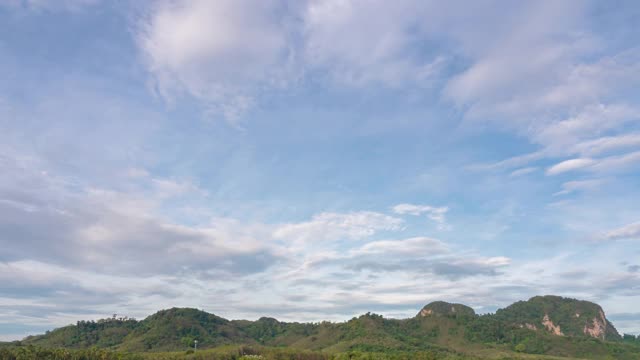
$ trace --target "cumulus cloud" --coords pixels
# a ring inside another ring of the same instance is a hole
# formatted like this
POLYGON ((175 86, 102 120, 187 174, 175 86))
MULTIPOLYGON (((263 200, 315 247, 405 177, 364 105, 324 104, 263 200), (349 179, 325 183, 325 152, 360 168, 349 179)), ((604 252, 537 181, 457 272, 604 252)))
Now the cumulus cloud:
POLYGON ((169 195, 176 196, 193 188, 178 186, 168 180, 148 179, 150 192, 145 193, 143 189, 137 194, 94 188, 83 188, 78 191, 78 184, 68 184, 55 174, 44 174, 9 159, 0 163, 3 173, 12 174, 0 182, 0 231, 3 235, 0 241, 3 249, 0 253, 0 260, 28 259, 61 264, 70 264, 87 269, 101 269, 107 266, 115 272, 146 274, 174 272, 181 269, 227 271, 231 272, 260 271, 275 261, 277 256, 254 238, 246 233, 238 232, 239 227, 229 224, 232 220, 214 218, 207 224, 189 227, 168 221, 157 214, 160 205, 169 195), (145 254, 150 261, 139 261, 140 254, 145 254), (164 185, 157 187, 158 182, 164 185))

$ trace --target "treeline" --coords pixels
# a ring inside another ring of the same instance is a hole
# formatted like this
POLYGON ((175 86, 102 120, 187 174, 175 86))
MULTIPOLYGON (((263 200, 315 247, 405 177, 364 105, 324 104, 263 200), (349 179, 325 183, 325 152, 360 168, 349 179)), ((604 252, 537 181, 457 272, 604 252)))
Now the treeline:
POLYGON ((36 345, 43 345, 44 347, 89 348, 95 346, 101 348, 107 348, 115 346, 121 343, 127 335, 137 327, 138 323, 135 319, 124 318, 118 319, 113 319, 109 318, 96 321, 78 321, 75 326, 68 326, 57 329, 53 331, 48 331, 43 335, 35 336, 31 336, 18 343, 22 343, 36 345))
POLYGON ((545 331, 533 330, 504 321, 494 315, 481 315, 466 325, 465 337, 469 342, 476 343, 503 345, 518 353, 555 355, 560 356, 593 357, 604 357, 635 360, 640 359, 640 337, 626 334, 622 337, 622 341, 604 341, 595 338, 571 336, 555 336, 545 331))
POLYGON ((637 336, 635 336, 631 334, 624 334, 623 337, 623 341, 627 343, 635 344, 640 345, 640 334, 637 336))
POLYGON ((55 349, 43 348, 30 345, 26 346, 13 346, 0 348, 0 360, 145 360, 144 356, 136 354, 129 354, 113 352, 108 350, 95 348, 79 350, 61 349, 62 348, 55 349))
POLYGON ((240 346, 236 347, 224 347, 216 349, 211 349, 195 352, 191 350, 183 352, 145 353, 138 354, 117 352, 94 348, 82 350, 56 349, 47 349, 29 345, 0 348, 0 360, 152 360, 285 360, 473 360, 478 358, 455 354, 433 351, 405 352, 392 351, 384 352, 370 352, 352 351, 341 353, 331 354, 290 349, 240 346))

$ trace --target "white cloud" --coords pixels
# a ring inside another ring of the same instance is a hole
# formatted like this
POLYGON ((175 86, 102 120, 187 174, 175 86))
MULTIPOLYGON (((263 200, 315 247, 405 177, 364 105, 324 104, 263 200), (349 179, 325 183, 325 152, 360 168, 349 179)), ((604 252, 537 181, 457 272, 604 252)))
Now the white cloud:
POLYGON ((499 269, 500 269, 511 264, 511 259, 506 257, 482 257, 460 256, 458 257, 450 258, 443 261, 437 262, 433 265, 432 271, 437 275, 448 277, 454 279, 464 277, 483 276, 499 276, 499 269))
MULTIPOLYGON (((412 86, 432 85, 443 79, 443 68, 449 62, 469 63, 467 68, 449 79, 443 91, 445 97, 464 107, 469 118, 491 118, 532 138, 543 135, 527 134, 534 127, 550 133, 557 119, 549 116, 565 113, 567 108, 588 110, 598 97, 620 87, 618 80, 637 81, 623 76, 638 68, 637 53, 630 51, 586 62, 582 59, 598 50, 598 38, 584 29, 588 7, 582 3, 533 2, 522 5, 500 4, 502 21, 496 21, 495 3, 482 1, 474 6, 423 1, 403 0, 392 5, 382 1, 367 2, 363 1, 314 0, 297 3, 264 1, 257 6, 249 1, 168 0, 157 3, 138 24, 137 41, 162 94, 169 98, 183 90, 207 104, 212 111, 224 114, 229 119, 235 119, 267 91, 283 88, 307 75, 310 81, 326 75, 336 84, 351 86, 380 85, 397 88, 412 86)), ((626 104, 602 105, 613 110, 626 104)))
POLYGON ((298 272, 294 272, 296 278, 311 274, 330 274, 343 270, 358 272, 367 271, 373 273, 419 274, 423 276, 430 276, 448 278, 463 278, 479 276, 497 276, 500 269, 507 266, 511 263, 511 259, 504 257, 486 257, 467 252, 463 252, 438 239, 426 237, 415 237, 404 239, 372 241, 361 246, 353 248, 346 252, 337 251, 317 253, 310 256, 298 272))
POLYGON ((247 1, 229 1, 184 0, 180 1, 163 1, 156 4, 139 25, 137 40, 147 62, 148 69, 153 75, 160 91, 166 98, 172 98, 177 91, 185 91, 207 104, 214 113, 223 115, 229 120, 235 120, 252 105, 254 93, 262 86, 277 87, 289 80, 291 61, 295 55, 285 20, 279 17, 280 5, 275 1, 262 1, 258 3, 247 1))
POLYGON ((629 122, 639 119, 640 113, 637 109, 626 105, 618 104, 607 105, 599 104, 594 105, 589 105, 576 115, 568 119, 553 123, 543 127, 534 136, 534 140, 539 143, 546 145, 549 150, 558 153, 563 154, 575 144, 586 138, 590 138, 600 135, 606 131, 617 128, 629 122))
POLYGON ((593 171, 607 173, 616 172, 620 172, 625 171, 632 168, 640 162, 640 151, 635 151, 637 152, 633 152, 621 155, 606 157, 598 160, 591 168, 593 171))
MULTIPOLYGON (((496 24, 488 24, 493 33, 475 28, 475 32, 458 33, 460 40, 465 46, 461 49, 469 55, 471 63, 468 69, 451 79, 445 91, 446 96, 458 103, 471 105, 469 116, 483 116, 489 113, 502 114, 531 110, 530 106, 536 103, 535 97, 556 84, 562 79, 562 71, 567 69, 575 57, 591 48, 592 40, 585 34, 579 31, 585 7, 579 3, 533 2, 517 7, 505 6, 505 17, 509 20, 503 22, 502 28, 496 24), (480 36, 484 41, 473 43, 480 36), (525 104, 529 100, 535 100, 529 105, 525 104)), ((474 28, 481 21, 495 21, 493 17, 482 18, 477 16, 469 26, 474 28)), ((513 123, 521 120, 513 118, 513 123)))
POLYGON ((549 175, 555 175, 566 172, 584 168, 592 165, 597 162, 593 159, 587 158, 578 158, 574 159, 566 160, 554 165, 547 169, 546 174, 549 175))
POLYGON ((285 224, 280 226, 274 231, 273 236, 279 239, 285 239, 300 243, 312 244, 318 242, 342 240, 357 240, 365 238, 374 234, 380 231, 396 231, 401 229, 403 224, 403 220, 380 213, 368 211, 359 211, 361 212, 341 213, 321 213, 313 216, 312 220, 304 222, 285 224))
POLYGON ((527 167, 523 168, 517 169, 511 172, 509 176, 512 177, 517 177, 532 173, 538 170, 538 168, 536 167, 527 167))
POLYGON ((435 207, 427 205, 417 205, 404 203, 396 205, 392 208, 393 212, 397 214, 407 214, 417 216, 426 213, 428 218, 432 220, 438 224, 438 228, 442 230, 450 228, 446 221, 446 214, 450 209, 447 207, 435 207))
POLYGON ((566 172, 580 170, 585 170, 598 173, 614 173, 627 171, 640 162, 640 151, 630 153, 606 157, 597 159, 587 158, 577 158, 563 161, 550 167, 546 170, 547 175, 555 175, 566 172))
POLYGON ((592 62, 581 61, 571 66, 569 71, 563 76, 563 80, 557 83, 543 98, 543 103, 549 105, 567 105, 592 104, 593 100, 620 90, 631 88, 640 80, 640 64, 639 59, 640 53, 637 48, 630 48, 621 52, 603 56, 592 62))
POLYGON ((412 238, 399 240, 391 240, 375 241, 367 243, 359 249, 353 252, 357 254, 396 254, 400 253, 417 255, 418 254, 437 254, 447 252, 449 248, 445 243, 437 239, 425 237, 416 237, 412 238))
POLYGON ((431 81, 440 71, 445 61, 445 57, 437 55, 426 59, 419 57, 412 48, 424 42, 424 35, 421 31, 421 23, 429 18, 427 10, 433 7, 431 3, 415 1, 397 1, 392 4, 384 1, 351 1, 328 0, 324 1, 310 1, 304 12, 305 59, 309 67, 322 69, 328 73, 335 82, 353 86, 379 84, 395 87, 431 81))
POLYGON ((546 50, 563 52, 561 57, 542 66, 533 73, 522 73, 505 65, 506 69, 515 71, 505 71, 501 77, 510 77, 510 82, 500 85, 500 96, 491 96, 492 92, 478 92, 477 98, 465 100, 472 105, 467 115, 471 119, 482 119, 487 118, 532 140, 554 148, 553 144, 539 134, 549 127, 553 128, 567 119, 564 125, 570 127, 558 131, 571 131, 573 126, 584 135, 597 136, 597 130, 615 127, 631 120, 637 119, 637 109, 629 105, 624 97, 615 96, 633 84, 640 82, 640 76, 628 75, 637 73, 640 66, 640 53, 636 51, 628 51, 598 59, 592 62, 585 62, 580 54, 572 51, 573 44, 570 38, 556 50, 552 48, 546 50), (605 120, 613 121, 611 125, 596 120, 600 115, 605 120), (609 102, 601 103, 600 98, 607 98, 609 102))
POLYGON ((545 158, 568 160, 551 172, 561 172, 566 168, 586 164, 586 160, 577 161, 565 158, 578 156, 582 159, 587 159, 606 152, 639 146, 637 137, 627 133, 636 129, 640 121, 640 112, 628 90, 640 83, 640 52, 635 48, 623 49, 613 53, 607 52, 601 36, 590 30, 587 3, 564 3, 538 2, 525 4, 520 12, 511 13, 509 18, 517 20, 507 32, 500 33, 483 48, 463 47, 469 57, 470 65, 466 70, 450 79, 444 91, 445 96, 463 109, 467 120, 488 123, 513 132, 541 148, 531 153, 488 164, 474 165, 469 167, 478 170, 498 170, 523 166, 545 158))
POLYGON ((622 227, 610 231, 605 234, 605 238, 613 240, 618 239, 640 239, 640 222, 635 222, 622 227))
POLYGON ((13 158, 5 162, 0 160, 0 169, 7 175, 0 182, 0 227, 5 230, 0 241, 4 255, 11 259, 32 259, 37 261, 64 264, 86 270, 102 269, 106 263, 113 272, 143 275, 147 274, 170 273, 181 269, 222 271, 232 273, 247 271, 252 272, 261 271, 279 258, 277 247, 253 237, 261 234, 257 227, 232 225, 230 220, 209 215, 210 223, 185 226, 166 218, 165 201, 183 199, 198 188, 179 185, 169 180, 148 177, 144 180, 134 178, 135 183, 123 185, 130 192, 90 187, 77 179, 69 179, 53 172, 45 174, 37 170, 43 162, 35 160, 29 163, 21 163, 13 158), (139 261, 139 256, 144 252, 146 261, 139 261), (253 263, 246 260, 253 256, 258 257, 253 263))
POLYGON ((478 164, 474 164, 467 167, 468 169, 473 170, 477 170, 481 171, 486 170, 495 170, 510 169, 516 167, 520 167, 532 162, 542 159, 547 155, 544 151, 536 151, 536 152, 519 155, 515 156, 496 162, 492 163, 478 164))
POLYGON ((424 33, 420 29, 431 6, 426 3, 408 0, 390 5, 386 2, 338 1, 331 0, 296 2, 263 1, 258 4, 248 1, 168 0, 157 2, 137 24, 137 42, 160 93, 169 100, 185 92, 199 99, 215 114, 222 114, 229 120, 235 120, 269 91, 285 88, 308 73, 323 79, 327 73, 332 81, 341 85, 358 86, 377 84, 399 88, 409 84, 421 86, 430 84, 439 76, 446 62, 446 55, 434 54, 425 58, 414 49, 424 41, 424 33))
POLYGON ((602 137, 578 143, 573 148, 574 153, 586 155, 596 155, 615 150, 633 147, 640 147, 640 133, 630 133, 628 134, 602 137))
POLYGON ((565 182, 562 186, 564 189, 554 194, 554 196, 564 195, 572 193, 578 191, 585 191, 594 189, 599 187, 606 181, 602 179, 590 179, 588 180, 581 180, 565 182))

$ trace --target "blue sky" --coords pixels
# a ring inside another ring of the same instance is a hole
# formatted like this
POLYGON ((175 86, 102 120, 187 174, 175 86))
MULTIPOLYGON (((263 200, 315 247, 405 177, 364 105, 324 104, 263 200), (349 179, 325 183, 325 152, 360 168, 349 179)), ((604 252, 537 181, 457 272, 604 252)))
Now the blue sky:
POLYGON ((116 313, 141 318, 165 307, 192 306, 229 318, 257 319, 261 315, 296 321, 344 320, 368 310, 392 317, 409 317, 433 299, 466 303, 483 313, 538 294, 557 294, 599 302, 620 331, 639 334, 640 263, 640 28, 635 22, 640 14, 638 2, 542 1, 529 2, 333 1, 208 1, 202 0, 131 2, 15 0, 0 4, 0 284, 0 339, 14 339, 84 319, 95 319, 116 313))

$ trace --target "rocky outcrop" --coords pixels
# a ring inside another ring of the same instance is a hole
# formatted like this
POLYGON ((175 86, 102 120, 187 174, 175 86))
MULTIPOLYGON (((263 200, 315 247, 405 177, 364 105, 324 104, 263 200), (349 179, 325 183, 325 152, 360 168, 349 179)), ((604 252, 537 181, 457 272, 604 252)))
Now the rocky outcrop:
POLYGON ((433 310, 431 309, 427 309, 425 308, 420 311, 419 316, 426 317, 427 317, 433 314, 433 310))
POLYGON ((525 324, 521 324, 517 326, 520 328, 526 328, 530 330, 538 330, 536 326, 534 324, 526 323, 525 324))
POLYGON ((547 330, 551 332, 555 335, 562 336, 564 336, 564 334, 561 330, 560 326, 557 325, 552 322, 548 314, 545 314, 543 318, 542 323, 547 330))
POLYGON ((607 320, 602 310, 600 310, 597 316, 595 316, 590 324, 589 323, 585 324, 583 331, 585 335, 586 335, 603 340, 605 340, 606 336, 607 324, 607 320))

